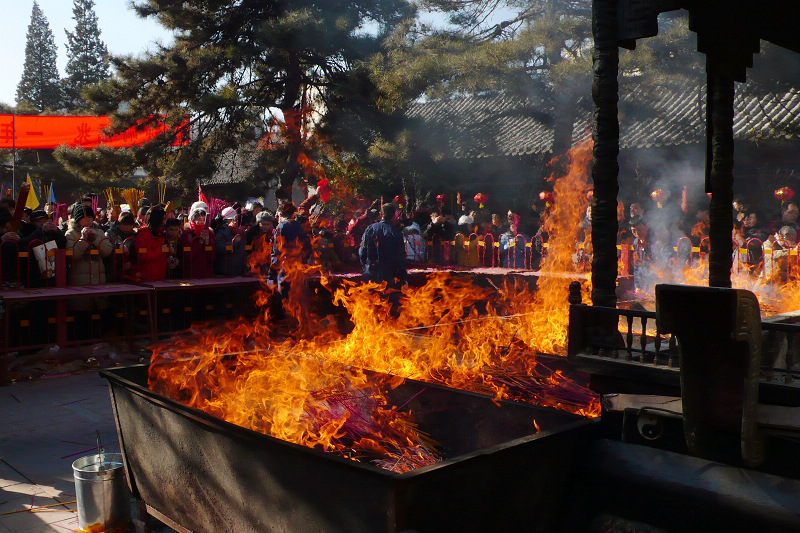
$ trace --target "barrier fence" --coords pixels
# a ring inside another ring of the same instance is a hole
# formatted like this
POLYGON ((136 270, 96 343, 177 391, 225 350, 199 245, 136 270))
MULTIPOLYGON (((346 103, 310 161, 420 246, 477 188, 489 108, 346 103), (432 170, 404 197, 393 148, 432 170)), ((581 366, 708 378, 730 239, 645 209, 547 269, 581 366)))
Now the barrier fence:
MULTIPOLYGON (((245 297, 259 280, 244 271, 231 276, 214 275, 214 270, 233 272, 241 256, 252 253, 254 247, 239 240, 224 244, 193 239, 177 249, 161 247, 162 261, 172 256, 179 259, 179 268, 167 269, 163 282, 141 276, 141 258, 149 254, 147 249, 137 249, 135 239, 129 238, 118 246, 108 247, 105 238, 93 247, 82 238, 70 249, 49 248, 40 240, 32 241, 23 247, 11 241, 0 245, 0 278, 4 282, 0 294, 0 308, 5 334, 0 344, 0 354, 55 343, 64 344, 99 339, 109 332, 130 338, 145 337, 154 340, 158 334, 183 329, 194 321, 232 314, 237 290, 245 297), (111 252, 104 256, 101 250, 109 248, 111 252)), ((406 257, 410 267, 504 268, 510 270, 538 270, 541 260, 549 251, 548 243, 540 236, 530 239, 524 235, 494 237, 490 234, 481 236, 458 234, 451 240, 435 236, 428 241, 415 234, 406 236, 406 257)), ((755 238, 742 243, 733 242, 734 272, 762 277, 771 282, 787 281, 800 275, 799 247, 785 248, 755 238)), ((358 248, 315 238, 313 260, 335 269, 352 272, 358 270, 358 248)), ((674 258, 684 265, 693 265, 708 253, 708 239, 702 239, 697 247, 687 238, 680 238, 673 248, 674 258)), ((641 251, 628 244, 619 244, 619 276, 633 276, 640 260, 641 251)), ((571 259, 581 271, 588 272, 591 267, 591 249, 580 243, 575 245, 571 259)), ((261 239, 254 246, 272 246, 261 239)))
MULTIPOLYGON (((44 249, 45 242, 35 239, 22 248, 12 241, 0 245, 0 276, 4 290, 22 288, 57 287, 145 281, 152 278, 141 275, 138 258, 147 255, 148 249, 137 249, 134 238, 128 238, 104 257, 101 250, 108 238, 103 238, 95 248, 82 238, 70 249, 44 249)), ((473 233, 469 235, 457 234, 451 241, 436 236, 427 241, 416 235, 406 236, 406 259, 411 267, 427 265, 470 268, 485 267, 521 270, 538 270, 541 260, 548 252, 548 244, 539 235, 531 239, 522 234, 496 239, 490 234, 482 236, 473 233)), ((165 279, 200 279, 218 277, 221 272, 235 271, 236 253, 250 254, 254 247, 236 239, 232 244, 205 243, 196 238, 175 250, 164 244, 161 249, 164 261, 172 255, 180 262, 178 268, 167 268, 165 279)), ((800 245, 785 248, 754 238, 741 243, 733 241, 733 272, 786 280, 800 274, 800 245)), ((316 239, 312 261, 344 271, 358 270, 358 248, 316 239)), ((688 237, 681 237, 672 249, 679 263, 691 266, 708 254, 708 237, 703 238, 696 247, 688 237)), ((619 275, 632 275, 642 260, 641 253, 630 244, 618 244, 619 275)), ((572 259, 579 271, 588 272, 591 267, 591 251, 584 243, 576 243, 572 259)), ((248 274, 237 271, 234 275, 248 274)))

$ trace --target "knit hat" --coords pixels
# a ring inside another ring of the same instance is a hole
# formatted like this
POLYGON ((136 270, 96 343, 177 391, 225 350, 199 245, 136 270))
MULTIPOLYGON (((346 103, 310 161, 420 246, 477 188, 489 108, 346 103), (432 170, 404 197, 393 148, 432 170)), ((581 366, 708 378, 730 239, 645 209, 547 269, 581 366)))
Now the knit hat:
POLYGON ((85 205, 81 203, 74 204, 72 211, 72 218, 77 222, 84 217, 89 217, 94 219, 94 213, 91 207, 85 205))
POLYGON ((201 201, 197 201, 192 204, 190 209, 189 216, 190 221, 196 213, 201 211, 205 214, 209 213, 208 212, 208 207, 206 203, 201 201))
POLYGON ((273 216, 271 216, 269 212, 265 211, 260 211, 256 216, 256 222, 259 223, 263 221, 270 221, 274 222, 275 220, 273 216))
POLYGON ((43 210, 38 209, 33 211, 32 212, 29 217, 31 223, 41 219, 47 219, 48 217, 47 213, 43 210))
POLYGON ((236 210, 232 207, 225 207, 227 208, 223 209, 221 213, 221 217, 225 220, 235 220, 237 216, 237 214, 236 210))
POLYGON ((120 224, 133 224, 135 221, 133 216, 131 212, 129 211, 124 211, 119 215, 117 223, 120 224))

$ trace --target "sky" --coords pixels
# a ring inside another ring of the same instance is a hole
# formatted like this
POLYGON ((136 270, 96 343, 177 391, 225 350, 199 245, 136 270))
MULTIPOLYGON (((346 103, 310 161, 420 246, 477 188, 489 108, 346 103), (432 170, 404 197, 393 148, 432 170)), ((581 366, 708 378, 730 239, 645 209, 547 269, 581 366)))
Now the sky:
MULTIPOLYGON (((152 47, 156 41, 170 43, 170 34, 152 19, 141 19, 129 6, 132 0, 95 0, 94 8, 101 33, 100 37, 106 44, 110 53, 116 55, 132 54, 137 55, 152 47)), ((9 105, 16 105, 16 88, 22 76, 24 61, 27 29, 30 22, 33 0, 0 0, 0 12, 2 16, 5 35, 0 50, 0 101, 9 105)), ((66 62, 66 30, 74 32, 75 26, 72 12, 73 0, 38 0, 39 6, 48 22, 57 46, 59 75, 64 78, 66 62)))
MULTIPOLYGON (((142 19, 130 8, 131 0, 95 0, 94 7, 101 33, 100 38, 104 41, 112 55, 139 54, 153 47, 155 42, 170 43, 171 35, 153 19, 142 19)), ((23 73, 27 29, 30 22, 33 0, 0 0, 0 10, 6 34, 0 47, 0 102, 14 106, 16 102, 16 89, 23 73)), ((72 12, 73 0, 38 0, 39 6, 48 22, 55 39, 58 57, 57 64, 60 76, 65 77, 66 57, 66 30, 74 32, 75 24, 72 12)), ((424 21, 435 24, 443 24, 443 17, 430 15, 424 21)))

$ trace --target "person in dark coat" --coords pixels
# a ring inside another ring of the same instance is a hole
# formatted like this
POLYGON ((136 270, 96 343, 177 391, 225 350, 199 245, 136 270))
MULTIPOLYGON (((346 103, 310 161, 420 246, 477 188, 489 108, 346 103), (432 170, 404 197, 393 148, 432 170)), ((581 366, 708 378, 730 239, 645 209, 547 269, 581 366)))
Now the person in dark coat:
MULTIPOLYGON (((48 217, 44 210, 34 210, 30 216, 31 223, 34 227, 33 231, 24 237, 20 239, 19 244, 20 250, 26 251, 33 245, 55 241, 57 248, 62 249, 66 249, 66 237, 48 217)), ((27 287, 38 287, 45 286, 45 280, 37 262, 32 259, 29 262, 27 287)))
POLYGON ((271 258, 271 272, 270 279, 277 283, 279 291, 285 294, 289 288, 283 286, 286 277, 285 264, 286 260, 291 261, 295 260, 306 263, 311 254, 311 238, 303 224, 296 219, 297 208, 292 202, 286 202, 279 211, 279 223, 274 232, 273 248, 271 258))
POLYGON ((271 245, 277 221, 266 211, 260 211, 255 217, 256 223, 245 232, 246 245, 254 245, 258 240, 271 245), (260 239, 259 237, 264 237, 260 239))
POLYGON ((215 250, 214 269, 214 274, 222 276, 242 276, 244 272, 246 254, 244 237, 236 223, 237 214, 234 208, 227 207, 221 213, 222 221, 214 228, 214 246, 215 250))
POLYGON ((398 289, 407 282, 406 258, 405 243, 402 231, 392 223, 396 210, 395 204, 387 203, 382 206, 382 220, 369 226, 364 232, 359 252, 359 257, 364 269, 363 277, 366 281, 385 282, 389 288, 398 289))
MULTIPOLYGON (((292 292, 295 298, 303 299, 308 286, 301 278, 299 284, 291 282, 298 272, 302 271, 302 265, 308 262, 312 251, 310 235, 302 222, 296 217, 298 210, 292 202, 285 202, 279 210, 279 222, 274 234, 268 279, 268 284, 277 288, 269 302, 270 316, 279 319, 286 318, 284 302, 292 292)), ((307 306, 300 306, 299 315, 295 317, 304 325, 308 325, 307 306)))
POLYGON ((175 279, 182 277, 183 263, 182 265, 183 253, 183 247, 180 239, 182 227, 182 223, 180 219, 174 218, 166 218, 164 228, 164 237, 169 251, 169 255, 167 260, 168 264, 168 278, 175 279))

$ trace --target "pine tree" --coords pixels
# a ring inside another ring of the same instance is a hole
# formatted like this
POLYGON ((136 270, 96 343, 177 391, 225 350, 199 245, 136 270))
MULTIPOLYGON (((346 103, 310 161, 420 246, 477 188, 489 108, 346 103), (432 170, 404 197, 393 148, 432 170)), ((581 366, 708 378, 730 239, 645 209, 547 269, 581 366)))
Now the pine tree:
POLYGON ((449 26, 444 27, 421 27, 393 41, 394 50, 382 61, 373 63, 373 77, 388 96, 387 102, 398 107, 422 95, 433 98, 494 92, 540 98, 553 123, 553 155, 562 156, 570 146, 572 131, 580 97, 590 92, 591 76, 591 0, 424 0, 425 7, 448 17, 449 26))
POLYGON ((22 77, 17 88, 17 102, 28 101, 41 111, 48 109, 60 109, 63 104, 63 92, 60 83, 57 65, 57 49, 53 34, 45 17, 36 0, 34 0, 31 16, 31 20, 27 30, 24 67, 22 77))
POLYGON ((105 44, 100 38, 100 31, 97 17, 94 11, 95 0, 73 0, 73 18, 76 22, 74 32, 65 31, 67 36, 67 54, 66 77, 64 81, 64 89, 68 108, 77 109, 87 106, 82 97, 80 92, 89 85, 105 80, 109 75, 109 68, 108 51, 105 44))
POLYGON ((184 146, 167 150, 157 142, 175 143, 173 138, 159 139, 138 149, 139 155, 158 167, 158 173, 173 176, 188 187, 194 180, 211 175, 221 154, 250 143, 267 142, 272 126, 270 108, 279 108, 286 119, 285 143, 279 148, 259 151, 267 158, 281 160, 280 165, 258 161, 251 179, 262 179, 266 169, 275 169, 280 183, 277 193, 281 198, 289 198, 293 183, 310 175, 304 164, 316 157, 307 144, 303 118, 310 116, 307 100, 314 97, 323 101, 315 109, 328 109, 327 102, 337 91, 353 89, 347 82, 354 68, 380 49, 384 38, 402 20, 413 15, 414 7, 410 0, 352 0, 348 2, 321 2, 313 0, 288 0, 232 2, 213 0, 167 0, 134 4, 138 14, 153 17, 175 33, 175 42, 139 58, 112 58, 116 76, 88 91, 99 113, 112 113, 119 129, 160 118, 183 134, 184 146), (364 27, 376 29, 365 33, 364 27), (153 117, 156 109, 161 117, 153 117))

